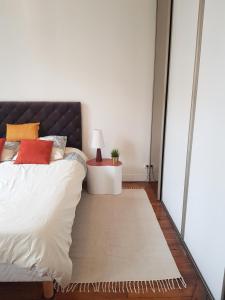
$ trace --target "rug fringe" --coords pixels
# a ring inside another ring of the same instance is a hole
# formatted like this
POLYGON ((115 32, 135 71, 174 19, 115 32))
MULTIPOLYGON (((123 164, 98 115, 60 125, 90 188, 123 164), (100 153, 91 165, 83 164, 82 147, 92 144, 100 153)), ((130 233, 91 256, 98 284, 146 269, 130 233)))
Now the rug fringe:
POLYGON ((138 281, 129 281, 111 282, 113 281, 105 282, 81 283, 71 283, 65 288, 63 288, 54 281, 54 287, 57 292, 66 293, 70 293, 75 291, 82 292, 88 292, 93 291, 96 293, 136 293, 138 294, 143 293, 148 293, 149 291, 156 292, 160 292, 165 293, 172 290, 186 288, 187 286, 185 281, 182 276, 178 278, 160 280, 138 281))

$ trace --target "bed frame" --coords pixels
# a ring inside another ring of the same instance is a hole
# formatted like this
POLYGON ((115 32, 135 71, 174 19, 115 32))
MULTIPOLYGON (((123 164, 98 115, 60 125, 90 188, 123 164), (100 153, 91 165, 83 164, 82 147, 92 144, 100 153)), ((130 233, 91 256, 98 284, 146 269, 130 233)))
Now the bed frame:
MULTIPOLYGON (((40 129, 39 134, 40 136, 55 135, 64 135, 68 137, 67 146, 77 148, 82 150, 82 138, 81 115, 81 102, 61 102, 25 101, 27 102, 11 101, 5 102, 0 101, 0 137, 4 137, 6 130, 6 124, 19 124, 31 122, 40 122, 40 129)), ((43 284, 43 294, 46 299, 52 299, 54 296, 53 281, 45 281, 43 284)))

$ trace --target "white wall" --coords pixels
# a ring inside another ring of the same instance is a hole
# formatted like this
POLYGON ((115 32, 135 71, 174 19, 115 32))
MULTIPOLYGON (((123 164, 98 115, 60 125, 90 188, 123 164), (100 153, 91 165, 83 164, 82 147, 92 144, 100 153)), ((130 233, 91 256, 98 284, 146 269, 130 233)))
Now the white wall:
POLYGON ((224 181, 225 159, 225 81, 225 0, 219 0, 214 1, 206 0, 205 6, 202 45, 198 86, 197 102, 195 118, 190 175, 188 196, 185 235, 185 241, 189 248, 197 264, 216 300, 221 299, 222 284, 225 265, 225 199, 225 185, 224 181))
POLYGON ((142 180, 146 179, 144 165, 149 162, 150 144, 150 132, 153 79, 156 0, 38 0, 0 0, 0 100, 73 100, 81 101, 83 106, 83 149, 90 156, 94 156, 94 151, 89 148, 90 135, 93 128, 103 128, 106 146, 104 150, 104 156, 109 156, 110 151, 114 146, 119 148, 124 165, 124 180, 142 180))
POLYGON ((175 0, 173 6, 172 36, 171 45, 170 71, 169 76, 169 85, 167 110, 165 144, 163 178, 162 200, 165 204, 177 227, 180 231, 182 217, 183 199, 185 172, 189 125, 191 102, 193 77, 197 29, 198 9, 199 1, 193 0, 175 0))

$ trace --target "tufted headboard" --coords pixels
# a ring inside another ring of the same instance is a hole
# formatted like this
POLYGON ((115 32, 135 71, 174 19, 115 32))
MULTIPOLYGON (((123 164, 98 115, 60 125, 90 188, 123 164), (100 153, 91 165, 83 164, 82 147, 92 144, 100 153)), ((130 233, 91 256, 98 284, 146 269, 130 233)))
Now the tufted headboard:
POLYGON ((0 137, 4 137, 6 132, 6 123, 15 124, 33 122, 40 122, 40 129, 39 134, 40 136, 55 135, 64 135, 68 137, 67 146, 82 149, 82 140, 81 117, 81 102, 19 102, 15 101, 11 102, 0 102, 0 137))

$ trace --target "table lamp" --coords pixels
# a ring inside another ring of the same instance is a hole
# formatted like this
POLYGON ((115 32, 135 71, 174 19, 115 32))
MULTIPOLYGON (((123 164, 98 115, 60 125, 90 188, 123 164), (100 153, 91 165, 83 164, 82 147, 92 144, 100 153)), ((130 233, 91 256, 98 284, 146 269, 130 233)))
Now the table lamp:
POLYGON ((101 148, 104 147, 104 141, 103 137, 102 130, 98 129, 94 129, 93 131, 91 147, 97 149, 96 154, 96 162, 100 162, 102 161, 101 148))

